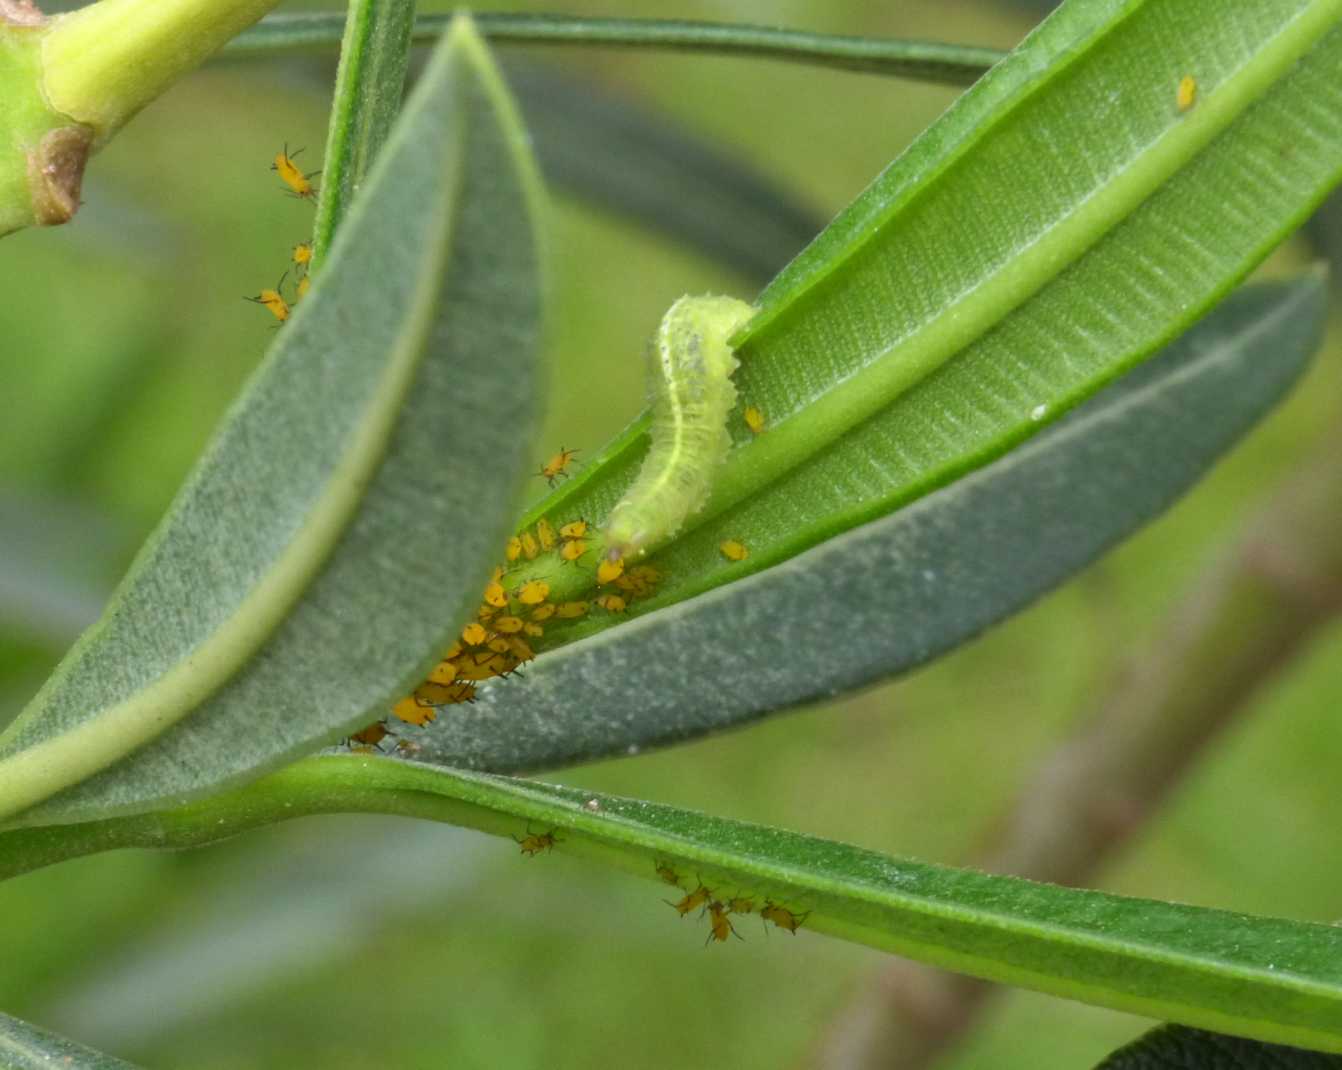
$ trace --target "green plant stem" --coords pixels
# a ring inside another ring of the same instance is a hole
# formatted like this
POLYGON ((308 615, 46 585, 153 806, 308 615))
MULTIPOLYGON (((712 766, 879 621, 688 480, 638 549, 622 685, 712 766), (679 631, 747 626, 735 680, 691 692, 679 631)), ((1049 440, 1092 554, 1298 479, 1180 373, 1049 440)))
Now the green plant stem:
MULTIPOLYGON (((474 18, 482 34, 493 43, 564 45, 584 47, 609 46, 784 60, 859 72, 898 76, 940 84, 960 86, 971 84, 1005 54, 992 48, 942 43, 828 34, 753 25, 680 20, 631 19, 479 12, 474 18)), ((233 58, 270 55, 277 52, 330 46, 342 38, 342 15, 274 15, 232 40, 222 54, 233 58)), ((449 15, 427 15, 415 19, 413 37, 416 44, 433 40, 448 23, 449 15)))
POLYGON ((309 270, 316 271, 326 256, 338 226, 396 119, 403 93, 415 10, 415 0, 353 0, 347 14, 334 95, 313 237, 313 256, 309 270))

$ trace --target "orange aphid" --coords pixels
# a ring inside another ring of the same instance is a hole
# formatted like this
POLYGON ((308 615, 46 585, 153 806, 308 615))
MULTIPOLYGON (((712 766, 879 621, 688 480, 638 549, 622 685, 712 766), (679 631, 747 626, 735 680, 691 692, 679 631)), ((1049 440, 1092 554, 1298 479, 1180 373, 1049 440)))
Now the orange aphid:
POLYGON ((595 599, 595 603, 602 608, 612 613, 624 613, 627 609, 627 601, 619 595, 609 594, 599 596, 595 599))
POLYGON ((568 523, 562 526, 559 530, 560 536, 566 539, 580 539, 586 536, 589 526, 586 520, 579 519, 568 523))
POLYGON ((305 150, 301 149, 289 154, 286 143, 283 150, 275 156, 271 169, 277 172, 291 194, 302 199, 313 199, 318 191, 309 180, 321 172, 319 170, 304 174, 294 162, 295 158, 305 150))
POLYGON ((311 263, 313 252, 312 246, 310 242, 300 242, 295 245, 292 251, 292 261, 295 266, 300 269, 306 269, 311 263))
POLYGON ((514 837, 515 841, 519 844, 522 854, 533 857, 543 851, 550 851, 558 840, 554 829, 541 834, 533 834, 529 832, 526 837, 514 837))
POLYGON ((557 607, 551 603, 546 603, 535 606, 530 615, 532 620, 540 622, 547 620, 556 613, 557 607))
POLYGON ((421 703, 415 696, 409 696, 398 701, 392 711, 393 716, 406 723, 418 726, 425 726, 436 718, 436 710, 433 705, 421 703))
POLYGON ((760 909, 760 914, 763 920, 769 922, 794 934, 809 916, 809 912, 799 915, 786 908, 767 901, 765 906, 760 909))
POLYGON ((528 560, 534 559, 539 554, 540 549, 536 539, 530 532, 525 532, 520 536, 521 548, 528 560))
POLYGON ((706 944, 714 940, 721 942, 725 942, 730 934, 742 939, 735 929, 730 920, 728 908, 718 901, 708 903, 707 908, 710 918, 710 933, 705 942, 706 944))
POLYGON ((1179 81, 1176 92, 1176 104, 1179 111, 1184 112, 1189 110, 1195 104, 1197 95, 1197 81, 1192 75, 1184 75, 1179 81))
POLYGON ((561 477, 567 478, 570 474, 567 470, 579 450, 562 449, 546 461, 539 471, 539 475, 546 480, 552 488, 561 477))
POLYGON ((300 300, 306 296, 311 287, 311 275, 304 275, 299 281, 296 288, 296 300, 300 300))
POLYGON ((506 635, 515 634, 522 631, 524 623, 520 618, 510 615, 505 615, 495 618, 492 623, 493 627, 496 631, 506 635))
POLYGON ((725 540, 719 544, 720 553, 730 561, 739 562, 747 559, 749 551, 744 543, 738 540, 725 540))
POLYGON ((588 551, 588 544, 585 540, 575 539, 565 541, 560 551, 561 558, 567 562, 576 562, 588 551))
POLYGON ((506 608, 508 604, 507 594, 499 580, 498 574, 487 584, 484 593, 484 602, 495 608, 506 608))
POLYGON ((749 406, 744 411, 743 416, 746 423, 752 433, 757 435, 762 433, 765 428, 765 417, 761 410, 755 406, 749 406))
POLYGON ((444 661, 439 663, 431 672, 427 678, 427 682, 442 685, 449 685, 455 681, 458 671, 456 666, 449 661, 444 661))
POLYGON ((505 555, 508 562, 515 562, 522 553, 522 546, 519 538, 515 536, 509 538, 506 548, 505 555))
POLYGON ((291 311, 290 306, 282 294, 282 287, 287 276, 287 272, 281 278, 274 289, 263 289, 256 297, 245 297, 244 299, 264 306, 281 323, 287 321, 291 311))
POLYGON ((478 646, 483 645, 487 638, 488 634, 485 628, 477 622, 471 622, 464 627, 461 636, 463 642, 469 646, 478 646))
POLYGON ((607 555, 602 558, 598 565, 596 577, 598 586, 616 581, 624 572, 624 559, 618 555, 613 557, 607 555))
POLYGON ((549 584, 542 580, 532 580, 523 584, 516 592, 517 598, 522 604, 532 606, 539 606, 544 603, 549 594, 551 589, 549 584))
POLYGON ((710 889, 700 884, 695 890, 689 893, 676 903, 668 903, 673 906, 681 917, 702 906, 708 901, 712 893, 710 889))
POLYGON ((553 527, 546 518, 542 517, 537 521, 536 530, 539 542, 543 550, 548 551, 554 548, 558 541, 558 537, 553 527))
POLYGON ((588 612, 589 604, 585 601, 570 601, 558 605, 556 609, 556 614, 559 618, 566 619, 575 619, 583 616, 588 612))
POLYGON ((670 866, 666 863, 655 863, 655 870, 660 879, 666 883, 678 887, 680 878, 670 866))
POLYGON ((544 636, 544 630, 541 624, 530 622, 524 623, 524 632, 528 637, 538 638, 544 636))
POLYGON ((379 720, 359 731, 350 735, 347 742, 354 744, 359 744, 367 746, 376 746, 390 733, 384 721, 379 720))

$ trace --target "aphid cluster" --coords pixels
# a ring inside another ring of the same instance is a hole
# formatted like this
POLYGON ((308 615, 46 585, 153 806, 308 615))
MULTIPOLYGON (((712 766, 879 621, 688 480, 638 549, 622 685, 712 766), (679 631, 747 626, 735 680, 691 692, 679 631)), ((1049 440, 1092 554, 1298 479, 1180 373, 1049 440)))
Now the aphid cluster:
MULTIPOLYGON (((485 587, 474 620, 470 621, 424 682, 392 708, 391 717, 400 722, 421 727, 433 721, 442 707, 475 701, 477 684, 483 680, 509 677, 536 656, 531 642, 542 638, 550 622, 584 618, 594 605, 612 614, 624 613, 632 600, 652 595, 663 576, 653 565, 641 565, 626 571, 622 563, 602 561, 597 570, 597 585, 613 584, 620 593, 606 592, 591 600, 551 600, 552 584, 541 575, 529 575, 541 555, 552 554, 563 564, 580 562, 588 551, 589 522, 579 518, 556 526, 543 517, 534 526, 509 539, 504 551, 505 563, 496 567, 485 587)), ((381 742, 392 733, 385 718, 346 739, 351 748, 381 748, 381 742)))
MULTIPOLYGON (((700 919, 707 916, 710 930, 704 944, 715 942, 726 942, 730 935, 744 940, 736 930, 731 919, 733 915, 739 916, 758 912, 767 933, 767 922, 794 934, 809 916, 809 912, 799 914, 780 904, 767 900, 757 908, 755 896, 740 893, 730 896, 720 897, 700 880, 696 880, 696 886, 676 902, 666 901, 682 918, 698 910, 700 919)), ((672 867, 663 862, 656 862, 655 867, 658 877, 666 883, 681 889, 681 878, 672 867)))
MULTIPOLYGON (((257 296, 244 298, 265 307, 281 325, 290 317, 293 305, 306 296, 311 284, 310 268, 313 251, 311 241, 301 241, 291 248, 290 266, 273 289, 263 289, 257 296), (294 276, 294 288, 292 298, 285 298, 284 287, 291 271, 294 276)), ((302 149, 290 154, 286 144, 283 150, 276 155, 271 166, 283 182, 289 195, 310 202, 314 202, 318 191, 311 181, 320 171, 304 173, 294 161, 302 149)))

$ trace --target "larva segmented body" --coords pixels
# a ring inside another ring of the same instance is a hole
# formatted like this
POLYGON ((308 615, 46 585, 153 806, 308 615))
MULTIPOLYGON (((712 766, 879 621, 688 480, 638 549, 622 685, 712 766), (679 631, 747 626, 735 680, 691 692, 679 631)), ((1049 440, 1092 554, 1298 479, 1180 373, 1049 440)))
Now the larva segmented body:
POLYGON ((604 532, 609 558, 632 558, 676 533, 690 514, 704 507, 715 471, 731 445, 726 423, 737 394, 730 378, 738 363, 727 340, 756 312, 752 306, 735 298, 715 296, 684 296, 672 305, 660 324, 650 352, 650 387, 652 407, 651 447, 634 482, 609 515, 604 532))

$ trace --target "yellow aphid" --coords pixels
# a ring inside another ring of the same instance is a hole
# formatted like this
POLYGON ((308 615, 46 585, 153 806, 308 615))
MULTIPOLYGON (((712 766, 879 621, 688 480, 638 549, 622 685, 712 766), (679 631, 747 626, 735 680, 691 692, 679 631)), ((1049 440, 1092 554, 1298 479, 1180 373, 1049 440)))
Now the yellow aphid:
POLYGON ((281 323, 286 322, 290 315, 290 306, 282 294, 282 288, 287 275, 287 271, 274 289, 263 289, 256 297, 246 297, 245 299, 263 306, 281 323))
POLYGON ((1176 103, 1179 111, 1184 112, 1190 109, 1196 102, 1197 90, 1197 83, 1193 75, 1183 75, 1178 84, 1176 94, 1176 103))
POLYGON ((584 616, 588 611, 589 603, 585 601, 572 601, 558 604, 555 614, 562 619, 574 619, 584 616))
POLYGON ((521 540, 518 537, 514 536, 509 538, 506 548, 505 555, 508 562, 514 562, 521 556, 522 550, 521 540))
POLYGON ((561 477, 567 478, 570 474, 567 470, 579 450, 562 449, 546 461, 540 470, 539 475, 547 480, 548 484, 553 488, 561 477))
POLYGON ((725 540, 719 544, 720 553, 730 561, 739 562, 747 558, 749 552, 745 544, 737 540, 725 540))
POLYGON ((506 608, 508 604, 507 594, 498 579, 493 579, 487 585, 484 592, 484 602, 495 608, 506 608))
POLYGON ((566 539, 577 539, 584 538, 588 531, 589 525, 587 521, 581 519, 564 524, 559 530, 560 536, 566 539))
POLYGON ((544 630, 542 625, 530 622, 524 623, 524 632, 528 637, 537 638, 544 636, 544 630))
POLYGON ((740 939, 744 939, 735 930, 730 920, 728 908, 718 901, 713 901, 706 906, 710 917, 710 933, 705 942, 706 944, 714 940, 721 942, 725 942, 730 934, 740 939))
POLYGON ((678 913, 682 917, 705 904, 711 896, 711 890, 701 884, 694 890, 675 903, 669 903, 678 913))
POLYGON ((535 659, 535 654, 531 647, 521 638, 517 636, 510 636, 505 639, 511 653, 518 659, 519 663, 524 663, 535 659))
POLYGON ((554 829, 541 834, 528 833, 527 837, 514 837, 515 841, 519 844, 522 854, 533 857, 543 851, 550 851, 558 841, 554 829))
POLYGON ((556 614, 557 608, 554 604, 549 603, 546 603, 535 606, 530 615, 533 621, 543 622, 556 614))
POLYGON ((734 897, 729 900, 727 906, 728 910, 732 913, 739 914, 746 914, 753 913, 755 907, 753 898, 747 897, 734 897))
POLYGON ((515 634, 522 631, 524 623, 520 618, 510 615, 502 615, 493 620, 492 625, 496 631, 506 635, 515 634))
POLYGON ((528 561, 533 559, 539 554, 540 549, 536 539, 530 532, 524 532, 520 537, 522 550, 528 561))
POLYGON ((588 551, 588 544, 585 540, 575 539, 564 542, 560 552, 561 558, 567 562, 576 562, 588 551))
POLYGON ((659 878, 664 882, 674 886, 678 886, 680 878, 668 864, 664 863, 655 863, 655 870, 659 878))
POLYGON ((548 551, 554 548, 558 541, 557 535, 554 528, 546 518, 542 517, 537 521, 536 528, 537 537, 543 550, 548 551))
POLYGON ((801 926, 809 915, 809 912, 799 915, 795 914, 788 909, 770 902, 766 902, 765 906, 760 909, 762 919, 795 934, 796 930, 801 926))
POLYGON ((484 627, 476 622, 471 622, 464 627, 461 635, 462 641, 468 646, 480 646, 486 641, 488 633, 484 627))
POLYGON ((765 418, 763 413, 757 406, 749 406, 744 411, 743 415, 746 423, 752 433, 757 435, 762 433, 765 428, 765 418))
POLYGON ((439 683, 431 681, 426 681, 418 686, 412 695, 418 703, 434 707, 450 704, 456 701, 455 694, 456 683, 439 683))
POLYGON ((595 599, 595 603, 602 608, 612 613, 624 613, 627 609, 627 602, 621 596, 612 594, 600 595, 595 599))
POLYGON ((311 285, 311 276, 305 274, 298 282, 296 289, 296 299, 301 299, 305 297, 310 289, 311 285))
POLYGON ((436 709, 431 705, 422 703, 413 696, 401 699, 393 708, 392 714, 400 720, 411 725, 422 726, 426 725, 434 720, 436 716, 436 709))
POLYGON ((314 199, 318 191, 309 180, 321 172, 315 171, 304 174, 294 162, 295 158, 305 150, 301 149, 289 154, 286 144, 281 152, 276 155, 271 166, 288 188, 291 194, 302 199, 314 199))
POLYGON ((299 269, 305 269, 310 265, 313 253, 311 242, 300 242, 293 247, 292 254, 292 261, 299 269))
POLYGON ((427 682, 442 685, 448 685, 454 682, 458 672, 457 667, 450 662, 445 660, 439 663, 431 672, 427 678, 427 682))
POLYGON ((504 655, 489 653, 481 658, 472 658, 458 664, 459 681, 475 682, 505 675, 513 667, 510 659, 504 655))
POLYGON ((550 592, 550 586, 547 582, 540 580, 532 580, 523 584, 516 592, 517 598, 523 605, 538 606, 544 603, 550 592))
POLYGON ((359 731, 350 735, 347 742, 354 744, 361 744, 367 746, 376 746, 390 733, 384 721, 380 720, 359 731))
POLYGON ((622 557, 603 556, 599 563, 596 576, 598 585, 603 585, 617 580, 624 573, 624 562, 622 557))
POLYGON ((615 580, 616 586, 627 594, 634 597, 646 597, 654 592, 657 585, 663 577, 661 572, 651 565, 639 565, 629 570, 615 580))
POLYGON ((476 688, 474 683, 466 681, 456 681, 450 688, 447 704, 474 703, 476 696, 476 688))

